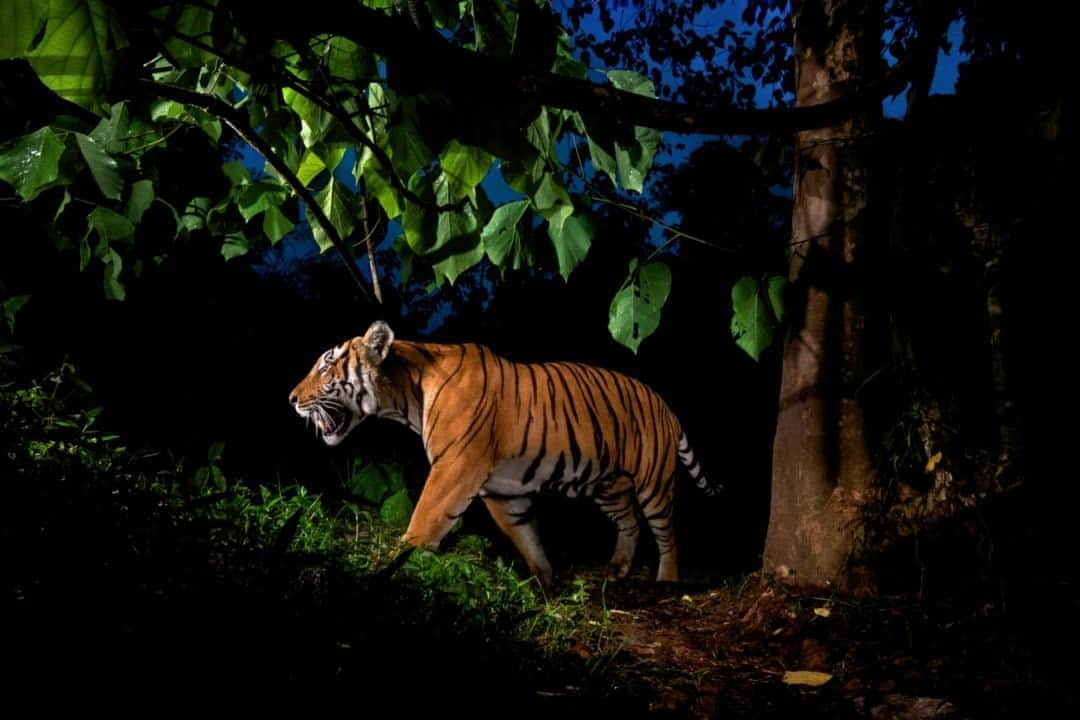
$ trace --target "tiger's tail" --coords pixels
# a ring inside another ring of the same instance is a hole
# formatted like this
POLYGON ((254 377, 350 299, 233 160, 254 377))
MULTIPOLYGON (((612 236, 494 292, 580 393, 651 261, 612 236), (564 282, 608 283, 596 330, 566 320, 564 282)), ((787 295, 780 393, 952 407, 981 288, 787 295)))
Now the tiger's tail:
POLYGON ((678 453, 681 464, 685 467, 697 486, 708 496, 716 496, 723 492, 725 488, 722 484, 710 482, 706 477, 699 461, 695 458, 694 453, 689 444, 686 434, 684 432, 680 434, 678 446, 678 453))

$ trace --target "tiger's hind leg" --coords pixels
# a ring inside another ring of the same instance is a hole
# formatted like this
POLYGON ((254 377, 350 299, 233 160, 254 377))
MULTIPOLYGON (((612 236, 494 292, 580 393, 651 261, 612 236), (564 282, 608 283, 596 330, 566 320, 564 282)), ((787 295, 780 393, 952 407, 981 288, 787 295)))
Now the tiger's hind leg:
POLYGON ((637 494, 639 504, 658 546, 659 560, 656 581, 678 581, 678 564, 674 525, 674 474, 664 479, 657 479, 655 483, 638 489, 637 494))
POLYGON ((595 499, 601 510, 610 518, 617 528, 616 550, 608 564, 606 575, 609 579, 626 577, 630 570, 640 534, 640 524, 635 503, 634 484, 629 476, 620 476, 597 492, 595 499))
POLYGON ((551 588, 553 579, 552 570, 541 543, 536 523, 533 516, 532 499, 528 497, 505 498, 488 496, 482 499, 497 525, 510 539, 526 561, 531 573, 539 579, 544 588, 551 588))

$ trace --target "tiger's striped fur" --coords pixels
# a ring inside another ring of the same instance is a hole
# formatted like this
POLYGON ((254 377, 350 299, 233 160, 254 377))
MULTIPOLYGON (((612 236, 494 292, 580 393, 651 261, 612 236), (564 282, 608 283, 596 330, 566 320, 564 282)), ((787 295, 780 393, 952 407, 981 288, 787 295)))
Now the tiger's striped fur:
POLYGON ((612 371, 570 362, 527 364, 510 362, 481 345, 443 345, 395 340, 390 327, 380 321, 361 336, 325 352, 289 398, 299 415, 312 419, 328 445, 336 445, 361 421, 372 414, 404 423, 419 434, 432 467, 403 539, 412 545, 436 547, 471 502, 479 497, 543 583, 551 584, 552 571, 539 539, 532 511, 534 495, 546 489, 593 499, 619 529, 615 551, 609 565, 609 577, 623 577, 629 572, 640 530, 640 511, 660 549, 657 580, 677 580, 678 572, 673 517, 674 477, 678 460, 700 487, 711 495, 721 488, 708 484, 675 415, 657 394, 641 382, 612 371))

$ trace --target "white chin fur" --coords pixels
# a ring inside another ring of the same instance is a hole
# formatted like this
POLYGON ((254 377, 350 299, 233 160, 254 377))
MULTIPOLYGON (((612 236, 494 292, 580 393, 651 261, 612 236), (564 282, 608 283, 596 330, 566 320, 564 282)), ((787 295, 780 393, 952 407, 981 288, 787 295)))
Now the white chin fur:
POLYGON ((322 435, 322 438, 327 446, 333 447, 339 445, 344 438, 344 434, 335 433, 330 435, 322 435))

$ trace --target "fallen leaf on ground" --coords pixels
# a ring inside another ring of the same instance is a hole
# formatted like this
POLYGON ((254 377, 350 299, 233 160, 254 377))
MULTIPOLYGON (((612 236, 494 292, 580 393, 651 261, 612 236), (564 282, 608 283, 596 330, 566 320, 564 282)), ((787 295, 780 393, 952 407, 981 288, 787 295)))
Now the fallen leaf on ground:
POLYGON ((832 674, 813 671, 789 671, 784 673, 783 682, 790 685, 803 685, 813 687, 818 687, 823 685, 833 678, 832 674))

